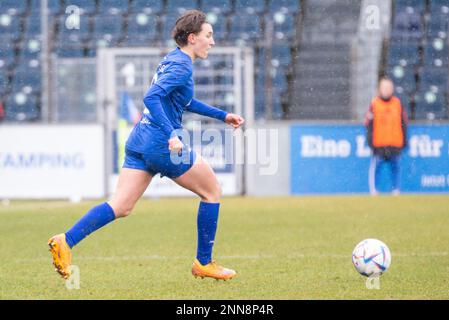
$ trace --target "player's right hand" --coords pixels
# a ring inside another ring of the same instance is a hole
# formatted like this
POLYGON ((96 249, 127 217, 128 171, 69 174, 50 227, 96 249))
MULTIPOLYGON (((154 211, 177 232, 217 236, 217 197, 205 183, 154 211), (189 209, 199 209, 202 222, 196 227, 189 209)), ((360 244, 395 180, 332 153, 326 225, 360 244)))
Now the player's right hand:
POLYGON ((184 146, 180 139, 176 136, 168 140, 169 146, 169 150, 170 152, 174 152, 181 153, 184 146))

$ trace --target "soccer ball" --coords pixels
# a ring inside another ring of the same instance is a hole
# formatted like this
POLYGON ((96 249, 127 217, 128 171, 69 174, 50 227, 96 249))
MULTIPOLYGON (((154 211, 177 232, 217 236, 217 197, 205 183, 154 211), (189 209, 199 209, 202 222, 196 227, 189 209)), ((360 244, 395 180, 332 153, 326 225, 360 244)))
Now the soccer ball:
POLYGON ((352 259, 354 266, 359 273, 365 276, 370 277, 376 277, 382 275, 389 267, 391 263, 391 254, 389 249, 386 244, 379 240, 375 239, 366 239, 357 244, 354 250, 353 249, 352 259))

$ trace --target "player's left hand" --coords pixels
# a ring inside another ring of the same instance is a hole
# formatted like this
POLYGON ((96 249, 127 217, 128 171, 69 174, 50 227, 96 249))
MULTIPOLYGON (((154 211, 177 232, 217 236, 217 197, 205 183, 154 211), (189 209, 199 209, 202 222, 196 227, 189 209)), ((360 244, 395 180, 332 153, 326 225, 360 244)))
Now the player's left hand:
POLYGON ((236 114, 230 113, 228 113, 225 119, 225 122, 230 125, 234 127, 234 129, 236 129, 243 125, 245 121, 244 118, 236 114))

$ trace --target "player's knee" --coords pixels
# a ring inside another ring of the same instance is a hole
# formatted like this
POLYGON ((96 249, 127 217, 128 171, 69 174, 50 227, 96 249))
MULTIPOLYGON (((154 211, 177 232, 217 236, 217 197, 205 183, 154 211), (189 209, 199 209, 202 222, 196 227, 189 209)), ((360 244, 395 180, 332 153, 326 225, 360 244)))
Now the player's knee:
POLYGON ((121 218, 129 216, 132 212, 134 206, 133 205, 124 203, 116 204, 113 203, 111 206, 113 208, 115 216, 118 218, 121 218))
POLYGON ((218 203, 220 200, 222 193, 222 191, 220 186, 217 182, 216 185, 212 188, 206 192, 205 192, 201 195, 202 201, 212 203, 218 203))

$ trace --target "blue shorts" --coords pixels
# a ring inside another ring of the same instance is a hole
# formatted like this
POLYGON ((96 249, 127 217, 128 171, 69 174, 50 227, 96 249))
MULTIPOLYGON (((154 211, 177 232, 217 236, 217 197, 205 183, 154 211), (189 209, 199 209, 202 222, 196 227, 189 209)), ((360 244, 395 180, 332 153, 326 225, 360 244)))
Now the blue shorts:
POLYGON ((142 170, 147 172, 154 176, 159 173, 161 177, 165 176, 173 179, 179 177, 190 169, 194 164, 196 157, 196 153, 188 147, 185 147, 180 154, 167 152, 146 154, 137 152, 126 148, 125 151, 125 158, 123 168, 126 168, 142 170))

